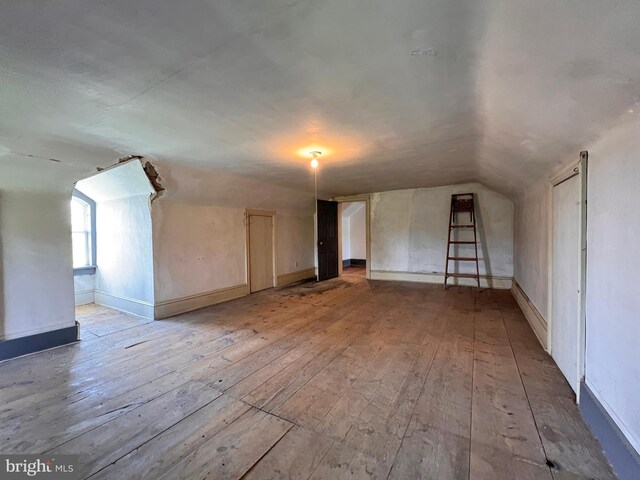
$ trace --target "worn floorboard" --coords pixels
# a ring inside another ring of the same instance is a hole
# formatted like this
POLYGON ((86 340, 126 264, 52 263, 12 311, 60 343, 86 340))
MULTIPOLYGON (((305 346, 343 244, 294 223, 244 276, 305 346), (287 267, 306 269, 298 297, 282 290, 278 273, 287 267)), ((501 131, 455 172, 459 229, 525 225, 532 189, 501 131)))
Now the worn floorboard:
POLYGON ((327 281, 274 289, 154 323, 93 304, 77 309, 83 340, 76 344, 0 363, 0 453, 79 454, 81 478, 97 479, 236 479, 337 479, 341 478, 420 479, 615 479, 597 443, 578 414, 571 390, 552 360, 541 348, 509 291, 492 290, 401 282, 368 281, 358 273, 327 281))

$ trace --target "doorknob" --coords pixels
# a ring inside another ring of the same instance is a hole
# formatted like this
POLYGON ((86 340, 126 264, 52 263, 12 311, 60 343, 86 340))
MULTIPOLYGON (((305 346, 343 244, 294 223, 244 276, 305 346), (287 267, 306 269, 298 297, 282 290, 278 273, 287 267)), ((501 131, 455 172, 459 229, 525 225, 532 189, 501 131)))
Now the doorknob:
POLYGON ((320 240, 319 245, 323 245, 323 242, 321 241, 320 240))

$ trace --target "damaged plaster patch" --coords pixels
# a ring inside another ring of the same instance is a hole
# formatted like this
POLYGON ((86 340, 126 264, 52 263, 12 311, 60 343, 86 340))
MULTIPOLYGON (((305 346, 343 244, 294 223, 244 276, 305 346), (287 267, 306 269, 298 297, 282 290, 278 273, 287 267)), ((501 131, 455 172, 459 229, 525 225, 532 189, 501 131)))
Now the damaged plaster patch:
POLYGON ((155 199, 159 197, 166 189, 161 185, 160 181, 160 177, 155 167, 147 160, 143 167, 144 171, 148 178, 151 184, 155 190, 157 195, 153 198, 155 199))
MULTIPOLYGON (((161 185, 160 181, 160 177, 155 167, 147 160, 143 165, 143 169, 145 173, 156 193, 157 194, 153 196, 152 201, 159 197, 166 189, 161 185)), ((118 164, 123 163, 129 161, 133 159, 138 159, 142 163, 145 157, 142 155, 134 155, 132 154, 118 159, 118 164)))
MULTIPOLYGON (((155 167, 148 160, 142 165, 142 161, 146 158, 142 155, 136 155, 132 154, 119 158, 118 161, 113 165, 116 166, 135 159, 139 160, 142 166, 143 170, 155 192, 151 200, 152 201, 158 198, 166 190, 160 183, 161 178, 155 167)), ((98 171, 101 172, 111 167, 104 168, 100 167, 96 167, 98 171)))

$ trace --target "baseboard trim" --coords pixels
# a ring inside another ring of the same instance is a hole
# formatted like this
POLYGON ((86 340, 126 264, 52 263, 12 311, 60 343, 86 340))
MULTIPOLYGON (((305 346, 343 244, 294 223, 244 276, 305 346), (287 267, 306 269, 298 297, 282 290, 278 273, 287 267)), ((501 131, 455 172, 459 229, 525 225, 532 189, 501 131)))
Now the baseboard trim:
POLYGON ((315 268, 311 267, 303 270, 298 271, 280 275, 278 275, 277 280, 277 286, 279 287, 311 278, 315 278, 315 268))
POLYGON ((154 308, 151 303, 128 297, 120 296, 98 290, 95 290, 95 303, 148 319, 154 319, 154 308))
POLYGON ((75 342, 79 340, 79 325, 77 321, 74 326, 64 328, 13 339, 0 341, 0 361, 8 360, 14 358, 46 350, 75 342))
POLYGON ((95 299, 95 290, 89 290, 87 291, 75 292, 75 304, 76 306, 94 303, 95 299))
POLYGON ((523 312, 527 320, 539 341, 545 350, 548 351, 548 327, 547 322, 545 319, 535 306, 515 279, 513 281, 512 292, 513 296, 523 312))
MULTIPOLYGON (((444 283, 444 274, 440 273, 420 273, 391 271, 371 270, 371 280, 386 280, 431 283, 444 283)), ((512 286, 512 279, 508 277, 480 276, 480 288, 505 289, 510 289, 512 286)), ((472 278, 451 278, 448 285, 471 286, 477 286, 476 280, 472 278)))
POLYGON ((159 319, 166 318, 202 308, 227 301, 242 297, 248 295, 248 289, 247 284, 240 284, 229 287, 194 295, 164 301, 156 303, 154 309, 154 318, 159 319))
POLYGON ((366 259, 350 259, 350 266, 366 266, 366 259))
POLYGON ((620 480, 631 480, 640 478, 640 456, 634 449, 615 422, 583 380, 580 386, 581 391, 579 409, 585 421, 600 444, 609 462, 620 480))

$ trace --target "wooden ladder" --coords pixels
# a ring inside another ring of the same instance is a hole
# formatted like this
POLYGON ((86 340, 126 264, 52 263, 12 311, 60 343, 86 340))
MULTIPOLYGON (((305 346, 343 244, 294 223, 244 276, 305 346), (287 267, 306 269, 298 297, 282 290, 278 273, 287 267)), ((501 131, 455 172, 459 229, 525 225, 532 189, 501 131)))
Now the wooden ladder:
POLYGON ((446 290, 448 278, 475 278, 479 288, 480 283, 477 240, 476 221, 474 199, 474 193, 465 193, 463 194, 453 194, 451 197, 451 203, 449 221, 448 237, 444 283, 444 287, 446 290), (475 262, 476 268, 476 273, 449 273, 449 266, 450 262, 475 262), (456 245, 474 245, 475 252, 475 256, 451 256, 451 244, 456 245), (451 240, 452 232, 465 230, 466 229, 473 229, 473 240, 455 240, 451 240), (458 223, 458 213, 469 213, 470 223, 462 224, 458 223))

